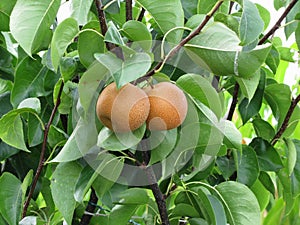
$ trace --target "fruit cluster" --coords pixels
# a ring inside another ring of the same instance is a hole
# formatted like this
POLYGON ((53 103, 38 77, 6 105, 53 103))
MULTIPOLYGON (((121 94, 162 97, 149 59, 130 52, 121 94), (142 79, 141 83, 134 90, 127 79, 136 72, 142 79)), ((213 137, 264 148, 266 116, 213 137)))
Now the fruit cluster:
POLYGON ((125 132, 134 131, 146 122, 148 130, 167 130, 175 128, 182 124, 187 114, 187 101, 185 95, 182 90, 175 85, 169 82, 162 82, 143 89, 129 83, 117 90, 115 83, 111 83, 103 90, 99 96, 96 107, 97 116, 104 125, 115 132, 125 132))

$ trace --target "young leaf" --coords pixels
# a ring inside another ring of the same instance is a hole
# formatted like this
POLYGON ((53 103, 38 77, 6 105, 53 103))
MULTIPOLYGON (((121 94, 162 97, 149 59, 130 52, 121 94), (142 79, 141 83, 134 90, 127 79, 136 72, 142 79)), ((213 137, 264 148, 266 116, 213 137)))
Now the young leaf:
POLYGON ((80 173, 82 168, 75 162, 69 162, 67 163, 60 163, 55 170, 51 183, 51 189, 54 202, 58 209, 62 214, 68 225, 72 225, 72 219, 76 204, 76 202, 74 198, 75 186, 80 173))
MULTIPOLYGON (((152 17, 153 17, 159 28, 165 34, 171 29, 177 27, 183 27, 184 25, 184 14, 180 0, 166 0, 162 1, 158 0, 154 0, 150 1, 146 0, 137 0, 136 2, 149 12, 152 17)), ((175 30, 168 34, 167 38, 168 42, 173 43, 177 43, 181 40, 183 32, 180 28, 179 30, 175 30)))
POLYGON ((108 42, 121 46, 125 45, 121 35, 114 23, 111 20, 108 24, 108 29, 105 35, 104 40, 104 41, 108 42))
POLYGON ((247 225, 260 224, 260 209, 259 205, 255 196, 247 186, 237 182, 230 181, 228 182, 224 182, 218 185, 217 185, 216 189, 218 192, 226 212, 229 223, 237 225, 247 225))
POLYGON ((262 138, 270 142, 275 135, 275 131, 273 127, 266 121, 261 119, 262 118, 255 118, 252 122, 255 132, 257 135, 257 136, 262 138))
POLYGON ((1 214, 8 223, 8 224, 13 225, 17 225, 19 222, 21 216, 22 200, 22 192, 21 181, 19 180, 13 175, 10 173, 6 172, 5 171, 0 178, 0 190, 1 188, 0 197, 0 212, 1 214))
POLYGON ((42 45, 44 41, 49 39, 50 27, 54 21, 60 5, 61 1, 59 0, 51 0, 39 1, 37 2, 33 0, 18 0, 11 14, 10 21, 10 29, 14 38, 20 45, 25 51, 30 56, 42 45))
POLYGON ((78 34, 79 30, 77 21, 72 18, 68 18, 61 22, 55 30, 52 40, 51 45, 51 56, 52 64, 55 70, 56 71, 57 71, 61 58, 64 54, 68 46, 72 41, 78 34))
POLYGON ((254 75, 248 78, 245 78, 235 77, 235 79, 238 83, 240 87, 242 94, 250 101, 251 101, 258 87, 260 80, 261 74, 262 72, 258 70, 254 75))
POLYGON ((269 202, 270 198, 270 193, 263 185, 259 180, 256 180, 254 184, 251 187, 252 192, 254 193, 257 199, 260 206, 260 210, 261 212, 266 209, 267 206, 269 202))

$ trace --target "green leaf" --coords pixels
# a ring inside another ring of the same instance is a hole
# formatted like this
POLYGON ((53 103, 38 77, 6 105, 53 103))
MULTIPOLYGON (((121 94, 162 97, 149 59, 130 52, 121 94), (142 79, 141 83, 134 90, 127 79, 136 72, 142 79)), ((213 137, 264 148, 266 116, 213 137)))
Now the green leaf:
MULTIPOLYGON (((173 28, 178 27, 183 27, 184 25, 184 12, 182 8, 181 1, 179 0, 163 0, 165 1, 155 0, 151 1, 145 0, 137 0, 136 3, 137 3, 143 7, 153 18, 161 31, 165 34, 170 30, 173 28)), ((170 32, 167 37, 168 42, 178 44, 182 37, 183 31, 181 30, 175 30, 171 32, 170 32)))
POLYGON ((79 25, 83 25, 87 23, 88 19, 88 14, 90 10, 91 6, 93 2, 93 0, 87 0, 89 1, 83 0, 74 0, 72 1, 71 2, 71 17, 75 19, 78 23, 79 25))
POLYGON ((60 61, 60 70, 64 83, 65 83, 73 78, 74 75, 77 68, 77 62, 74 58, 70 57, 62 57, 60 61))
POLYGON ((268 173, 264 171, 261 171, 259 176, 259 180, 262 184, 273 196, 274 198, 275 196, 275 189, 272 179, 268 173))
POLYGON ((17 0, 2 0, 0 3, 0 22, 1 20, 0 27, 0 31, 9 31, 9 27, 10 17, 11 11, 12 11, 15 4, 16 4, 17 0))
POLYGON ((53 199, 55 204, 58 209, 62 214, 67 223, 67 224, 71 225, 74 211, 76 206, 76 202, 74 198, 75 186, 80 173, 82 168, 75 162, 69 162, 67 163, 60 163, 55 170, 53 176, 51 183, 51 188, 53 199))
POLYGON ((255 196, 247 186, 236 182, 231 181, 227 182, 224 182, 216 186, 216 190, 219 192, 221 200, 224 206, 226 213, 228 219, 230 224, 241 225, 247 225, 260 224, 260 210, 259 205, 255 196))
POLYGON ((218 1, 219 0, 213 0, 207 1, 203 0, 199 0, 198 2, 197 9, 197 13, 200 14, 206 14, 210 12, 214 6, 218 1))
POLYGON ((199 75, 193 74, 186 74, 182 76, 176 81, 177 85, 187 93, 194 97, 195 98, 208 107, 215 113, 218 118, 220 118, 222 114, 222 108, 220 100, 218 94, 209 81, 203 77, 199 75))
POLYGON ((297 28, 298 24, 297 22, 290 23, 291 22, 295 19, 297 15, 300 11, 300 2, 297 2, 294 6, 289 12, 286 17, 286 23, 289 23, 288 25, 284 27, 284 30, 285 34, 287 40, 293 32, 294 33, 297 28))
POLYGON ((242 94, 245 95, 246 99, 247 97, 249 101, 251 101, 254 95, 257 90, 260 81, 261 75, 261 73, 264 73, 260 71, 257 71, 253 76, 245 78, 235 77, 235 79, 238 83, 240 87, 242 94))
POLYGON ((280 55, 280 59, 288 62, 295 62, 295 58, 294 60, 295 55, 295 51, 293 49, 286 47, 277 47, 277 51, 278 50, 280 55))
POLYGON ((105 69, 107 68, 97 61, 96 62, 92 64, 89 68, 83 75, 79 82, 79 86, 78 87, 80 102, 86 114, 89 111, 91 104, 95 98, 98 98, 98 95, 97 90, 99 86, 103 87, 105 83, 104 83, 107 78, 109 75, 109 70, 105 69))
MULTIPOLYGON (((223 127, 224 130, 223 131, 225 136, 224 137, 224 143, 226 144, 228 148, 233 148, 239 150, 241 150, 242 146, 241 144, 242 142, 242 136, 241 134, 234 124, 230 121, 225 120, 224 122, 223 120, 224 126, 224 128, 223 125, 220 126, 223 127)), ((222 124, 222 122, 220 123, 222 124)))
POLYGON ((72 41, 78 34, 79 30, 77 21, 75 19, 71 18, 67 18, 62 22, 58 25, 54 32, 51 44, 51 56, 52 64, 55 70, 56 71, 57 71, 61 58, 64 54, 68 46, 72 41))
POLYGON ((254 193, 257 199, 260 206, 260 210, 261 212, 266 209, 267 206, 269 202, 270 198, 270 194, 269 192, 263 185, 259 180, 256 180, 254 184, 251 187, 252 192, 254 193))
POLYGON ((260 170, 265 171, 278 171, 283 167, 281 159, 278 153, 274 147, 268 142, 260 138, 254 138, 250 144, 250 145, 255 151, 257 155, 260 170))
POLYGON ((298 47, 299 50, 300 48, 300 23, 298 23, 298 25, 295 31, 295 35, 296 43, 298 47))
POLYGON ((137 145, 142 139, 144 135, 146 127, 146 125, 145 124, 133 132, 115 133, 108 128, 107 127, 103 127, 98 136, 98 140, 97 145, 98 146, 105 149, 113 151, 118 151, 128 149, 132 147, 137 145))
POLYGON ((128 223, 128 222, 135 212, 137 210, 138 206, 136 205, 116 205, 112 210, 109 216, 108 224, 114 224, 123 225, 127 225, 128 223))
POLYGON ((149 55, 144 53, 136 53, 131 55, 123 61, 110 53, 108 54, 95 54, 95 58, 107 68, 110 72, 116 82, 118 89, 127 83, 128 83, 135 80, 140 77, 146 74, 146 73, 149 69, 151 65, 151 59, 149 55))
POLYGON ((60 142, 66 141, 68 137, 68 136, 64 131, 57 127, 53 125, 51 125, 49 130, 47 142, 49 143, 50 147, 53 147, 60 142))
POLYGON ((34 59, 29 57, 25 57, 19 64, 16 70, 15 76, 15 80, 11 95, 11 101, 14 107, 17 107, 21 101, 29 97, 36 97, 48 95, 46 91, 45 92, 44 83, 45 77, 48 75, 53 75, 53 72, 49 70, 41 64, 40 58, 34 59))
POLYGON ((264 23, 261 18, 259 12, 254 3, 248 0, 243 0, 243 10, 239 28, 239 35, 241 42, 242 47, 251 43, 259 37, 264 28, 264 23))
POLYGON ((85 29, 80 32, 78 38, 78 51, 80 60, 83 65, 88 68, 95 60, 94 54, 97 53, 103 53, 105 49, 105 44, 103 36, 97 31, 92 29, 85 29))
POLYGON ((29 152, 29 151, 26 146, 24 138, 23 127, 22 120, 20 116, 21 113, 29 112, 30 113, 35 114, 34 110, 27 108, 23 108, 25 109, 16 109, 11 111, 3 116, 0 120, 0 137, 3 141, 12 146, 21 150, 29 152))
POLYGON ((195 217, 199 217, 199 214, 194 207, 189 204, 181 203, 180 204, 176 204, 176 205, 172 211, 172 215, 173 214, 176 216, 184 216, 193 217, 191 218, 195 217))
MULTIPOLYGON (((293 140, 294 145, 296 149, 296 162, 292 173, 290 178, 292 183, 292 190, 293 196, 299 196, 300 192, 300 141, 298 140, 293 140)), ((291 161, 293 160, 292 158, 291 161)))
POLYGON ((74 130, 69 138, 66 143, 60 151, 58 155, 52 160, 49 162, 67 162, 72 161, 78 159, 82 157, 96 144, 97 132, 95 125, 90 125, 95 123, 94 119, 91 118, 90 120, 85 120, 81 118, 77 123, 77 124, 74 130))
POLYGON ((172 130, 162 131, 153 131, 151 132, 151 136, 149 137, 150 141, 151 157, 149 163, 151 165, 165 159, 173 149, 175 146, 177 138, 177 129, 170 129, 172 130))
POLYGON ((24 100, 18 105, 18 109, 24 108, 28 108, 33 109, 37 114, 41 113, 41 104, 39 99, 37 98, 28 98, 24 100))
POLYGON ((275 135, 275 131, 273 127, 266 121, 265 121, 260 118, 255 118, 252 122, 255 132, 257 135, 257 136, 262 138, 270 142, 275 135))
POLYGON ((288 153, 287 160, 288 175, 291 176, 291 174, 292 174, 296 164, 297 160, 297 151, 295 145, 291 139, 285 139, 285 141, 287 148, 288 153))
POLYGON ((149 51, 152 46, 152 38, 151 34, 146 25, 141 22, 133 20, 130 20, 125 23, 122 28, 122 32, 128 39, 138 43, 133 43, 130 48, 134 48, 133 44, 134 45, 140 45, 143 49, 145 51, 149 51))
POLYGON ((238 108, 242 118, 243 123, 244 125, 247 121, 258 113, 261 107, 263 99, 265 86, 265 76, 264 72, 262 72, 258 86, 252 99, 250 101, 248 98, 244 98, 241 103, 240 103, 238 108))
POLYGON ((111 20, 108 24, 108 29, 105 35, 104 40, 104 41, 112 43, 118 45, 122 46, 125 45, 121 35, 114 23, 111 20))
POLYGON ((221 23, 216 22, 204 30, 185 45, 185 50, 194 62, 204 69, 217 75, 224 76, 234 75, 245 78, 250 77, 259 69, 264 62, 271 48, 270 44, 261 45, 250 51, 241 51, 239 44, 240 41, 234 32, 221 23))
POLYGON ((8 224, 13 225, 17 225, 21 217, 22 199, 22 192, 21 181, 19 180, 13 175, 10 173, 6 172, 5 171, 0 178, 0 190, 1 188, 0 197, 0 212, 1 214, 8 223, 8 224))
POLYGON ((29 56, 33 53, 42 45, 44 41, 49 39, 50 27, 54 21, 57 13, 60 6, 61 0, 49 0, 41 1, 37 2, 33 0, 18 0, 11 14, 10 23, 10 29, 13 36, 20 45, 25 51, 29 56))
POLYGON ((29 171, 23 180, 21 187, 22 191, 22 202, 24 202, 27 190, 30 185, 32 181, 33 175, 33 170, 29 170, 29 171))
POLYGON ((272 110, 274 116, 277 121, 278 119, 278 127, 281 126, 289 107, 290 107, 291 95, 290 87, 287 85, 274 83, 276 84, 271 84, 266 87, 265 90, 264 96, 267 102, 270 106, 272 110))
POLYGON ((207 193, 205 193, 205 191, 201 188, 199 189, 198 190, 198 194, 199 198, 198 199, 202 204, 209 217, 210 221, 211 224, 226 225, 226 217, 224 208, 219 200, 219 199, 212 195, 207 193))
POLYGON ((276 74, 278 66, 279 66, 280 60, 280 56, 279 52, 275 46, 273 44, 272 47, 269 53, 269 54, 266 59, 266 64, 267 64, 274 74, 276 74))
POLYGON ((280 198, 276 200, 273 206, 269 212, 268 213, 263 222, 263 225, 275 225, 279 224, 279 221, 281 221, 282 215, 284 211, 285 207, 285 203, 283 199, 284 198, 280 198))
POLYGON ((19 152, 20 150, 11 146, 7 144, 1 140, 0 141, 0 150, 1 148, 0 155, 0 161, 2 161, 6 159, 19 152))
POLYGON ((123 192, 119 195, 120 199, 118 204, 131 205, 140 205, 147 204, 149 200, 149 197, 147 192, 146 189, 138 188, 130 188, 123 192))
POLYGON ((242 153, 238 152, 238 162, 237 177, 237 181, 246 185, 249 187, 251 187, 257 179, 259 174, 259 170, 258 159, 257 159, 255 151, 249 146, 243 146, 243 148, 242 153))
POLYGON ((181 2, 184 12, 185 18, 189 19, 192 16, 196 14, 197 14, 197 10, 198 0, 191 0, 189 1, 181 0, 181 2))
POLYGON ((264 23, 264 30, 266 30, 267 29, 271 19, 271 15, 269 11, 267 10, 269 9, 267 9, 261 5, 257 3, 255 5, 257 8, 259 12, 260 16, 262 19, 264 23))

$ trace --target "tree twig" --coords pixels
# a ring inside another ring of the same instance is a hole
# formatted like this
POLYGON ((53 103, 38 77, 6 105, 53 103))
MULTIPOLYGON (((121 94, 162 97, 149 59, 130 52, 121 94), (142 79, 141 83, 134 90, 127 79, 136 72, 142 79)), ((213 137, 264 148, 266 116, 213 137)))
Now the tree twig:
POLYGON ((145 13, 145 9, 143 8, 142 8, 139 15, 137 19, 137 21, 142 21, 143 18, 145 13))
POLYGON ((215 13, 220 7, 222 5, 223 1, 218 1, 217 3, 211 11, 211 12, 207 14, 205 18, 199 26, 191 33, 185 38, 181 40, 179 44, 172 49, 169 54, 164 57, 160 62, 158 62, 154 68, 148 72, 142 77, 137 80, 138 83, 148 79, 150 77, 156 73, 156 72, 163 64, 165 62, 174 56, 185 44, 201 32, 204 27, 215 13))
POLYGON ((132 20, 132 0, 126 0, 126 21, 132 20))
POLYGON ((29 192, 28 196, 24 204, 22 215, 22 217, 23 219, 26 215, 28 207, 34 191, 36 187, 37 183, 43 168, 44 164, 46 147, 47 147, 47 141, 50 127, 53 121, 55 115, 61 102, 61 96, 63 91, 64 83, 62 82, 60 86, 60 87, 57 98, 56 103, 51 113, 51 115, 48 122, 45 127, 43 140, 41 152, 39 162, 33 181, 31 186, 29 192))
POLYGON ((270 30, 269 32, 264 35, 261 39, 258 44, 260 45, 264 43, 270 36, 272 36, 281 25, 281 22, 285 19, 288 14, 298 1, 299 0, 292 0, 288 6, 278 20, 275 24, 270 30))
POLYGON ((96 208, 96 204, 98 200, 98 198, 94 189, 92 188, 91 187, 91 192, 90 199, 85 211, 88 212, 86 215, 85 213, 82 217, 81 220, 80 225, 87 225, 89 224, 93 214, 92 213, 94 212, 96 208), (90 213, 92 214, 88 214, 88 213, 90 213))
POLYGON ((234 88, 233 97, 229 112, 227 117, 228 118, 226 119, 231 121, 233 117, 234 112, 238 101, 239 85, 236 81, 234 88))
POLYGON ((170 225, 166 204, 163 194, 160 189, 154 172, 152 167, 147 165, 148 164, 150 160, 149 153, 149 148, 148 143, 145 138, 141 143, 142 152, 143 164, 145 167, 145 171, 149 182, 149 186, 155 198, 157 206, 158 206, 159 212, 161 219, 162 225, 170 225))
MULTIPOLYGON (((100 24, 101 32, 104 37, 108 29, 106 20, 105 13, 102 7, 102 1, 100 0, 95 0, 98 16, 98 17, 100 24)), ((115 47, 114 44, 108 42, 104 42, 106 43, 106 46, 108 50, 112 50, 115 47)))
POLYGON ((280 128, 276 134, 275 135, 271 142, 272 145, 274 146, 278 140, 282 136, 284 132, 287 128, 289 124, 289 121, 296 107, 300 100, 300 95, 298 95, 296 99, 293 99, 287 113, 283 122, 280 128))

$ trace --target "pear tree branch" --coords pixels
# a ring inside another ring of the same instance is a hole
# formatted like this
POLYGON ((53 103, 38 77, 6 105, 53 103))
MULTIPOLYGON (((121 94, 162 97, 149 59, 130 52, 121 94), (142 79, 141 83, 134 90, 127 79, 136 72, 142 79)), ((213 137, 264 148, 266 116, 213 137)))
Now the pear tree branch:
POLYGON ((132 0, 126 0, 126 21, 132 20, 132 0))
POLYGON ((300 100, 300 94, 299 94, 296 99, 293 99, 287 113, 283 122, 280 128, 276 134, 275 135, 271 142, 272 146, 273 144, 273 147, 280 138, 283 134, 284 132, 287 128, 289 124, 289 121, 296 107, 300 100))
POLYGON ((51 115, 48 122, 45 127, 43 140, 41 152, 38 166, 32 183, 30 188, 28 196, 24 204, 22 215, 22 217, 23 219, 26 215, 28 207, 34 191, 36 187, 37 183, 42 171, 44 165, 45 155, 47 144, 48 136, 50 128, 56 113, 61 102, 61 96, 63 91, 64 83, 62 82, 60 86, 60 87, 55 105, 51 113, 51 115))

